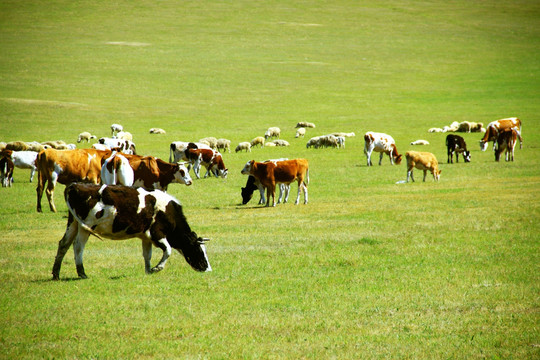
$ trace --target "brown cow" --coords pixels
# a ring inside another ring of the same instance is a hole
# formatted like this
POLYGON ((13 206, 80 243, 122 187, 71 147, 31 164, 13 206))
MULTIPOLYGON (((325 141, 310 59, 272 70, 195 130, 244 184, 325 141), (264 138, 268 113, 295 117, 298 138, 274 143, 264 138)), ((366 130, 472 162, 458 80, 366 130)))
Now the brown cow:
POLYGON ((100 180, 101 164, 102 157, 110 156, 111 151, 104 151, 92 149, 61 150, 47 149, 39 153, 36 160, 36 166, 38 170, 37 201, 37 211, 42 213, 41 200, 45 186, 47 185, 46 193, 51 211, 56 212, 56 208, 53 201, 54 189, 57 182, 66 185, 75 182, 85 182, 99 184, 100 180))
POLYGON ((221 155, 218 151, 211 149, 198 148, 196 144, 190 142, 184 152, 185 156, 193 167, 196 177, 200 180, 200 166, 203 165, 208 169, 204 177, 206 178, 211 172, 217 177, 227 178, 228 170, 225 166, 221 155))
POLYGON ((308 204, 308 191, 307 186, 309 182, 309 169, 308 160, 304 159, 295 159, 276 162, 255 162, 254 160, 248 161, 240 173, 254 176, 267 190, 267 199, 266 206, 269 206, 270 196, 272 196, 273 206, 276 206, 275 195, 275 189, 276 183, 290 184, 296 180, 298 183, 298 190, 297 197, 295 204, 299 203, 301 189, 304 193, 304 204, 308 204))
POLYGON ((514 161, 514 152, 515 146, 517 141, 518 133, 515 129, 506 129, 498 134, 496 142, 496 147, 494 151, 495 155, 495 160, 498 162, 502 153, 505 152, 505 161, 514 161))
POLYGON ((497 140, 499 133, 507 129, 512 129, 516 130, 516 134, 519 139, 520 143, 520 148, 522 148, 521 126, 521 120, 516 117, 512 117, 514 118, 509 118, 497 120, 490 123, 488 125, 486 128, 486 132, 483 137, 480 141, 480 147, 482 151, 486 150, 488 146, 488 142, 493 141, 493 148, 495 151, 495 144, 497 140))
POLYGON ((405 155, 407 162, 407 183, 410 177, 414 183, 413 170, 415 168, 422 170, 424 174, 423 181, 425 182, 428 169, 432 174, 435 181, 439 180, 441 172, 438 168, 438 162, 434 154, 428 152, 424 152, 408 151, 405 155))

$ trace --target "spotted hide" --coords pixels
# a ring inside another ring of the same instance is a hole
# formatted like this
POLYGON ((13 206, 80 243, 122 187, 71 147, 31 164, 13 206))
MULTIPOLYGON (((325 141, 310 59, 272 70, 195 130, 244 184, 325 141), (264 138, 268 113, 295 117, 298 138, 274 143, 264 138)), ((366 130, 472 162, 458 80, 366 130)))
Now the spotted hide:
POLYGON ((146 273, 158 272, 164 268, 173 248, 177 250, 184 255, 185 259, 192 268, 198 271, 211 271, 204 242, 209 240, 198 237, 196 233, 191 230, 183 213, 181 204, 173 197, 159 190, 149 190, 118 185, 100 185, 74 183, 65 188, 65 198, 69 213, 67 228, 65 233, 59 244, 52 272, 54 280, 58 280, 62 261, 69 247, 73 244, 77 273, 80 278, 87 278, 83 265, 83 253, 85 245, 90 235, 108 238, 114 240, 121 240, 136 237, 142 239, 143 254, 146 273), (152 244, 163 251, 163 255, 160 261, 155 267, 151 268, 152 244))

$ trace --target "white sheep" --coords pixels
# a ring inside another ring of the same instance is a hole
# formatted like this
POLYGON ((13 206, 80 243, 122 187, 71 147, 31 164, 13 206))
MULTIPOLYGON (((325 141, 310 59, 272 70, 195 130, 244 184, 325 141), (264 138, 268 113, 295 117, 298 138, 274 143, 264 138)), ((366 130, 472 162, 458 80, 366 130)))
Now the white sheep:
POLYGON ((275 140, 271 142, 275 144, 275 146, 290 146, 289 142, 288 142, 284 140, 275 140))
POLYGON ((217 140, 217 144, 216 147, 218 151, 221 150, 226 151, 224 150, 228 150, 229 154, 231 152, 230 148, 231 140, 221 138, 217 140))
POLYGON ((304 137, 306 132, 306 129, 303 127, 301 127, 297 129, 296 133, 295 138, 302 137, 304 137))
POLYGON ((217 138, 213 137, 207 137, 199 140, 200 143, 208 145, 211 148, 215 150, 216 148, 217 150, 217 138))
POLYGON ((251 146, 250 142, 242 142, 238 144, 235 150, 235 152, 241 151, 244 150, 247 152, 251 152, 251 146))
POLYGON ((113 137, 119 132, 123 131, 123 126, 119 124, 112 124, 111 127, 111 136, 113 136, 113 137))
POLYGON ((270 138, 275 137, 279 138, 280 136, 280 128, 276 127, 271 127, 266 131, 265 135, 265 139, 266 139, 270 138))
POLYGON ((150 134, 166 134, 166 131, 164 129, 158 128, 151 128, 149 131, 150 134))
POLYGON ((316 127, 315 124, 308 122, 298 122, 296 126, 296 128, 314 128, 316 127))
POLYGON ((81 143, 79 142, 84 141, 88 142, 92 139, 97 139, 97 136, 93 135, 89 132, 85 132, 87 131, 80 133, 77 140, 77 143, 81 143))
POLYGON ((410 145, 429 145, 429 142, 426 140, 418 140, 411 142, 410 145))
POLYGON ((251 140, 251 147, 255 147, 257 145, 261 145, 259 146, 264 147, 265 143, 265 138, 261 136, 257 137, 256 137, 251 140))
POLYGON ((129 132, 123 131, 117 132, 116 139, 124 140, 133 141, 133 137, 131 133, 129 132))

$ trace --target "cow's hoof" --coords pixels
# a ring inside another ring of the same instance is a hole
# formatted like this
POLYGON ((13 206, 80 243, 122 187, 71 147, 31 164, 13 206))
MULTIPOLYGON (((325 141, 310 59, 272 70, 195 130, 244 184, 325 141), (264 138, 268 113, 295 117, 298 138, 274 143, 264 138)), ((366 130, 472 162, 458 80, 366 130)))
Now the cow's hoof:
POLYGON ((157 267, 155 267, 151 269, 151 273, 155 273, 160 271, 164 269, 161 267, 155 266, 157 267))

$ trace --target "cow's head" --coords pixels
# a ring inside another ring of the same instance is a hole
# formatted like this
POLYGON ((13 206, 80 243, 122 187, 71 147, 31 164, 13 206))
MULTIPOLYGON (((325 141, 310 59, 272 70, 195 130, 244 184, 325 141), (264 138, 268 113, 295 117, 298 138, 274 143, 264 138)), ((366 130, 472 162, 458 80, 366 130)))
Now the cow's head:
POLYGON ((244 167, 241 171, 242 174, 246 175, 250 175, 252 166, 254 162, 254 160, 250 160, 252 161, 248 161, 244 167))
POLYGON ((394 156, 394 160, 395 164, 399 165, 401 163, 402 159, 402 154, 398 154, 400 155, 394 156))
POLYGON ((441 170, 434 170, 434 173, 433 173, 435 181, 439 181, 441 172, 443 171, 441 170))
POLYGON ((178 163, 178 169, 174 172, 175 181, 179 183, 187 185, 187 186, 192 185, 192 179, 189 174, 189 172, 185 165, 182 163, 178 163))
POLYGON ((464 151, 463 153, 463 157, 465 162, 470 162, 471 160, 471 155, 470 151, 464 151))
POLYGON ((481 151, 486 151, 488 146, 488 141, 480 140, 480 147, 481 151))
POLYGON ((192 233, 188 235, 189 241, 183 242, 177 250, 181 252, 185 258, 188 263, 194 270, 202 272, 207 272, 212 271, 208 258, 205 243, 210 239, 198 237, 195 232, 190 232, 192 233))

